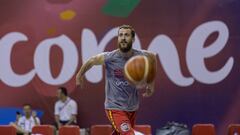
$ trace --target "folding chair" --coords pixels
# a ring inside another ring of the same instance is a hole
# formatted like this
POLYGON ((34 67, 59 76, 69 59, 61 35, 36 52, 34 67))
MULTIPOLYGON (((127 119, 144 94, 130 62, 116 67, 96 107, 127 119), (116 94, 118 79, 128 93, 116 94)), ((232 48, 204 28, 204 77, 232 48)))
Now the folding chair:
POLYGON ((111 135, 111 134, 113 131, 113 129, 111 125, 93 125, 92 127, 91 125, 90 134, 93 135, 111 135))
POLYGON ((0 135, 16 135, 16 129, 15 128, 11 126, 7 126, 6 124, 6 126, 2 125, 0 127, 0 135))
POLYGON ((196 124, 194 125, 193 126, 192 131, 192 135, 216 135, 215 126, 212 124, 196 124))
POLYGON ((32 130, 32 134, 37 134, 50 135, 54 135, 54 127, 51 125, 37 125, 39 126, 34 126, 32 130))
POLYGON ((149 125, 135 125, 134 130, 138 131, 144 134, 145 135, 151 135, 152 134, 151 131, 151 126, 149 125))
POLYGON ((240 135, 240 124, 230 124, 228 127, 228 135, 234 135, 234 133, 238 133, 240 135))
POLYGON ((64 126, 59 129, 59 135, 80 135, 80 130, 79 126, 75 126, 71 125, 72 126, 64 126))

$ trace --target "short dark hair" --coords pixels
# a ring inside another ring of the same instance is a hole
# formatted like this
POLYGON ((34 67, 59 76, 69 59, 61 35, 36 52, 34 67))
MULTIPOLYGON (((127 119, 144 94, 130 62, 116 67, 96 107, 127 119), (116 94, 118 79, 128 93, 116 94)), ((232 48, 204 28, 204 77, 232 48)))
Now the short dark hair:
POLYGON ((119 30, 122 29, 130 29, 131 30, 131 34, 134 39, 135 37, 135 31, 132 26, 124 24, 124 25, 119 26, 118 32, 119 34, 119 30))
POLYGON ((66 88, 64 87, 60 87, 57 89, 61 90, 62 93, 66 96, 68 96, 68 93, 66 88))

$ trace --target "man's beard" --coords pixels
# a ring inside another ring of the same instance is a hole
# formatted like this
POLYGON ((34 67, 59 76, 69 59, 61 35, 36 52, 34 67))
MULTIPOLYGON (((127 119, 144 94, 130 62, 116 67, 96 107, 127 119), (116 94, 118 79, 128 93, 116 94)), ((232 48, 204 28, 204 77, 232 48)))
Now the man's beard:
POLYGON ((123 41, 119 43, 118 42, 118 47, 120 50, 120 51, 125 53, 131 50, 132 46, 132 41, 131 41, 128 43, 124 41, 123 41), (121 43, 125 43, 128 45, 125 47, 121 47, 121 43))

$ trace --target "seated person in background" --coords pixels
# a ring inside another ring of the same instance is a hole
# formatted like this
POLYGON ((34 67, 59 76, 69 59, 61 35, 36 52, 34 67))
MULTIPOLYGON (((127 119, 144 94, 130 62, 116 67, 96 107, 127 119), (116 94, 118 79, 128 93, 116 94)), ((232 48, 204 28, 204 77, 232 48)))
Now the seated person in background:
POLYGON ((31 134, 32 128, 36 125, 40 125, 40 121, 35 111, 32 111, 31 106, 32 105, 26 104, 23 107, 23 109, 24 115, 19 118, 16 123, 11 123, 11 125, 17 129, 17 134, 20 135, 27 135, 31 134))
POLYGON ((77 110, 77 104, 74 100, 69 97, 68 96, 67 89, 64 87, 59 87, 57 93, 58 100, 55 104, 55 108, 54 112, 55 116, 55 120, 57 125, 58 130, 61 126, 66 125, 73 125, 77 124, 77 118, 76 120, 77 110))
POLYGON ((18 110, 16 113, 16 119, 15 124, 17 124, 19 120, 22 116, 20 112, 18 110))

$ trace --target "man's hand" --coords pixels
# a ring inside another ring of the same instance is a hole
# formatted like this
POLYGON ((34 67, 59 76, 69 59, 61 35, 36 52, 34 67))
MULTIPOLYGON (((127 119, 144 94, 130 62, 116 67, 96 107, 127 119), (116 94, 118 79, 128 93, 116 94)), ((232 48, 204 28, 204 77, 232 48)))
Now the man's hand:
POLYGON ((154 92, 154 86, 152 85, 148 85, 146 88, 145 92, 141 95, 144 97, 148 97, 152 96, 152 95, 154 92))
POLYGON ((37 117, 37 115, 36 111, 32 111, 32 117, 35 118, 37 117))
POLYGON ((62 125, 61 123, 57 123, 58 130, 59 129, 63 126, 62 125))
POLYGON ((141 84, 137 84, 136 87, 138 89, 144 89, 148 86, 147 85, 146 83, 139 83, 141 84))

